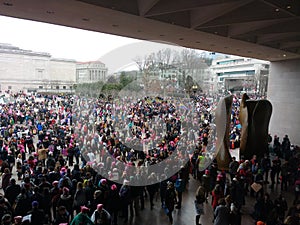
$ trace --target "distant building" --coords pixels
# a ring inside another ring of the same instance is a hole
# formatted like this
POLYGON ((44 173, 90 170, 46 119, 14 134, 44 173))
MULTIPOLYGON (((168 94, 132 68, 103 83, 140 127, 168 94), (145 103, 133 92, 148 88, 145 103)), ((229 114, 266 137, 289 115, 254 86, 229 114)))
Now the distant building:
POLYGON ((76 62, 73 60, 52 58, 49 53, 40 52, 36 52, 28 50, 24 50, 10 44, 0 44, 0 91, 9 91, 14 92, 18 91, 31 92, 71 92, 76 81, 76 62))
POLYGON ((210 69, 204 59, 199 59, 196 64, 190 65, 186 65, 182 63, 172 64, 166 69, 162 70, 158 70, 158 79, 176 83, 176 87, 183 87, 186 82, 187 77, 190 76, 197 85, 197 91, 206 92, 204 93, 213 92, 214 88, 211 76, 212 76, 210 69))
POLYGON ((221 59, 216 59, 212 61, 211 69, 213 73, 215 73, 217 77, 218 88, 219 90, 223 89, 235 91, 257 91, 266 92, 267 83, 269 71, 269 62, 250 58, 246 58, 235 56, 228 56, 221 59))
POLYGON ((92 61, 90 62, 81 62, 76 64, 76 79, 77 83, 91 83, 99 81, 106 81, 107 76, 108 68, 105 67, 105 64, 99 61, 92 61))

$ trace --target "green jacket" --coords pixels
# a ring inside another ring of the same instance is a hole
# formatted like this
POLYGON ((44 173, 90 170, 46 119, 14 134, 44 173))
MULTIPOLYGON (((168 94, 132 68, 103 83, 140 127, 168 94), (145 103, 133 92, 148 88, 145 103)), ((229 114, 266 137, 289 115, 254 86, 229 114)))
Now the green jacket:
POLYGON ((70 225, 94 225, 94 224, 88 216, 89 215, 87 215, 83 213, 80 213, 76 215, 72 221, 70 225))

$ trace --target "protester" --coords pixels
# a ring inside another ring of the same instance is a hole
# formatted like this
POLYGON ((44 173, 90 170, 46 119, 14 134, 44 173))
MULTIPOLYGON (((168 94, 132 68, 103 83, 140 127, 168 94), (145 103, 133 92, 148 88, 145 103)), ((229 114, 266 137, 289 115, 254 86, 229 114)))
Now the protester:
POLYGON ((70 225, 79 225, 83 224, 88 225, 94 225, 94 224, 91 220, 88 215, 89 210, 90 209, 84 206, 81 206, 81 210, 80 213, 77 214, 71 222, 70 225))
POLYGON ((57 211, 56 218, 54 220, 53 224, 55 225, 59 225, 63 223, 64 223, 68 224, 70 221, 70 215, 68 211, 67 211, 65 206, 59 206, 57 211))
POLYGON ((206 191, 204 187, 203 186, 199 186, 196 192, 195 206, 196 212, 196 225, 202 225, 198 222, 200 222, 200 218, 204 213, 204 207, 203 203, 206 201, 206 197, 205 193, 206 191))
MULTIPOLYGON (((218 200, 230 192, 236 209, 231 211, 235 216, 246 203, 244 197, 253 182, 253 176, 261 169, 264 174, 264 181, 268 181, 269 162, 265 163, 260 159, 245 159, 239 164, 235 158, 229 166, 231 179, 226 182, 226 172, 218 170, 217 164, 212 162, 209 142, 215 139, 212 131, 213 119, 212 114, 216 104, 203 95, 196 96, 191 100, 181 100, 174 97, 145 97, 135 101, 133 97, 122 96, 115 99, 94 99, 89 97, 85 99, 75 95, 58 96, 58 95, 18 93, 12 96, 13 100, 8 103, 1 104, 0 115, 1 119, 0 142, 3 178, 2 186, 7 199, 0 208, 14 216, 26 216, 28 211, 39 211, 38 207, 45 209, 46 214, 56 223, 60 221, 67 223, 82 212, 81 206, 92 208, 85 215, 91 216, 99 203, 110 213, 113 224, 117 225, 120 210, 125 222, 129 220, 128 206, 130 210, 130 216, 142 214, 145 207, 155 210, 159 210, 155 205, 155 194, 160 193, 162 205, 167 213, 170 221, 173 222, 172 213, 177 202, 177 208, 183 207, 186 203, 180 199, 189 180, 189 163, 185 159, 191 159, 193 176, 199 179, 205 189, 205 200, 211 196, 209 194, 212 190, 212 205, 215 210, 218 206, 218 200), (167 161, 166 167, 154 172, 151 166, 167 161), (16 171, 19 185, 9 176, 16 171), (39 201, 37 207, 32 208, 31 202, 39 201), (150 206, 143 203, 148 195, 150 206), (175 160, 169 162, 167 158, 175 156, 175 160), (131 186, 138 183, 143 183, 141 187, 131 186), (10 155, 17 160, 13 164, 10 155), (5 205, 10 202, 12 209, 5 205), (196 114, 191 113, 195 107, 196 114), (148 181, 152 185, 145 185, 148 181), (75 155, 76 165, 73 161, 75 155)), ((290 158, 281 165, 280 155, 272 161, 271 180, 274 187, 282 176, 283 191, 288 189, 291 184, 296 184, 297 176, 293 168, 298 168, 294 150, 287 137, 282 144, 274 139, 275 146, 280 153, 284 145, 284 154, 290 158)), ((239 108, 239 96, 235 96, 231 119, 231 132, 233 148, 238 148, 241 127, 238 120, 239 108)), ((196 221, 204 213, 196 207, 196 221)), ((261 203, 259 195, 257 208, 267 203, 261 203)), ((272 210, 267 214, 272 215, 272 210)), ((280 215, 281 221, 284 216, 280 215)))
POLYGON ((175 205, 177 201, 176 195, 173 182, 169 181, 168 184, 168 185, 165 198, 165 211, 168 217, 171 224, 173 224, 173 218, 172 213, 174 209, 175 205))
POLYGON ((97 208, 93 213, 91 218, 92 222, 96 225, 111 225, 111 217, 108 211, 103 208, 103 204, 99 204, 98 203, 97 208))
POLYGON ((218 206, 215 208, 214 213, 214 225, 229 225, 230 221, 230 210, 226 205, 225 199, 224 198, 220 198, 218 202, 218 206))
POLYGON ((10 183, 7 187, 4 192, 5 193, 4 197, 7 199, 11 206, 12 205, 14 204, 17 197, 20 193, 21 192, 21 188, 19 184, 16 184, 16 180, 13 178, 10 179, 10 183))
POLYGON ((33 201, 32 204, 32 211, 31 209, 28 213, 27 211, 27 215, 31 215, 31 220, 30 224, 33 225, 39 225, 43 224, 47 222, 45 218, 44 210, 40 209, 39 208, 39 202, 35 201, 33 201))

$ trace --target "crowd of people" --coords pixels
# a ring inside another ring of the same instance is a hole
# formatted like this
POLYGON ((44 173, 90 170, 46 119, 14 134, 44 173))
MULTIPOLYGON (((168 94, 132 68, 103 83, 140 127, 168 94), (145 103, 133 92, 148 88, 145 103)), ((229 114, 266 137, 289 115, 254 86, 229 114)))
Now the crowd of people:
POLYGON ((197 204, 197 208, 196 224, 198 224, 199 218, 203 213, 203 204, 207 203, 208 197, 211 194, 211 205, 213 209, 215 218, 214 225, 227 224, 237 225, 241 223, 241 210, 246 204, 246 195, 255 202, 251 216, 257 223, 262 222, 267 225, 272 224, 276 225, 281 224, 299 224, 300 203, 299 198, 300 171, 298 154, 300 149, 296 149, 290 158, 281 159, 276 155, 272 161, 267 154, 259 161, 254 154, 252 160, 244 159, 237 161, 234 156, 229 166, 228 176, 224 171, 217 171, 217 165, 212 164, 200 177, 200 186, 196 193, 197 204), (289 195, 288 191, 292 192, 293 199, 289 203, 284 196, 289 195))
MULTIPOLYGON (((197 191, 195 204, 197 213, 196 218, 197 225, 200 217, 203 213, 203 203, 207 203, 208 196, 211 196, 211 203, 214 213, 214 224, 218 225, 223 224, 241 224, 241 210, 246 204, 246 196, 255 199, 252 216, 255 221, 259 224, 299 224, 299 214, 300 206, 299 195, 300 191, 299 187, 300 181, 300 148, 291 144, 287 134, 280 143, 278 135, 274 135, 274 139, 269 133, 269 149, 262 159, 257 159, 256 155, 249 159, 246 159, 241 155, 238 161, 234 155, 230 163, 228 171, 219 171, 217 163, 212 163, 205 171, 196 168, 201 164, 203 156, 197 148, 191 158, 192 165, 195 169, 193 174, 194 178, 200 180, 200 186, 197 191), (293 197, 292 204, 288 205, 283 193, 288 191, 292 191, 293 197), (274 196, 274 192, 279 192, 279 196, 274 196), (200 199, 199 195, 203 196, 200 199)), ((230 149, 237 149, 239 146, 241 130, 242 128, 239 121, 239 115, 240 97, 237 95, 233 97, 231 116, 230 137, 230 149)), ((257 97, 252 96, 254 100, 257 97)))
MULTIPOLYGON (((0 152, 3 196, 0 197, 0 214, 1 224, 51 224, 55 225, 64 224, 75 225, 79 224, 112 225, 127 223, 129 218, 141 214, 146 206, 145 198, 149 196, 149 209, 154 209, 154 197, 159 193, 161 206, 171 223, 173 223, 172 211, 182 208, 182 197, 191 174, 200 184, 195 196, 196 224, 200 223, 200 217, 204 212, 204 206, 210 197, 214 216, 214 224, 240 224, 242 208, 245 204, 245 196, 249 194, 257 199, 253 214, 254 220, 265 222, 269 225, 279 221, 283 222, 287 215, 293 219, 299 215, 299 177, 297 147, 291 147, 287 136, 281 144, 276 136, 270 143, 270 150, 279 157, 271 161, 268 154, 265 159, 256 160, 255 156, 251 159, 232 160, 229 171, 219 171, 214 159, 214 147, 213 110, 216 104, 205 96, 195 96, 191 99, 162 98, 158 96, 138 98, 129 97, 115 98, 82 98, 72 95, 65 96, 17 93, 10 95, 9 101, 0 106, 1 123, 0 152), (283 191, 295 184, 295 207, 289 210, 282 196, 271 201, 265 187, 270 180, 270 191, 280 182, 283 191), (263 186, 256 193, 252 187, 254 183, 263 186)), ((232 130, 235 134, 242 128, 238 126, 238 98, 236 96, 232 112, 232 130)))
POLYGON ((55 224, 66 223, 76 224, 88 217, 94 224, 103 224, 104 219, 95 219, 95 212, 105 212, 100 215, 107 217, 105 224, 117 224, 118 216, 121 212, 125 222, 128 220, 128 211, 137 213, 137 207, 144 208, 144 197, 146 192, 149 196, 151 210, 154 204, 153 200, 155 193, 160 192, 162 206, 166 209, 168 217, 172 221, 172 212, 176 204, 177 208, 181 207, 181 197, 188 179, 189 169, 189 153, 198 142, 194 140, 197 127, 188 131, 187 127, 197 126, 199 122, 198 118, 205 120, 205 126, 200 133, 207 137, 201 137, 207 145, 209 133, 207 128, 209 115, 200 108, 205 106, 198 104, 192 106, 185 102, 178 103, 181 107, 177 109, 172 100, 157 97, 153 98, 148 97, 138 100, 135 104, 132 99, 118 99, 118 102, 112 102, 105 99, 87 99, 74 96, 36 95, 28 95, 20 93, 9 96, 9 101, 1 106, 1 163, 3 198, 3 206, 0 211, 0 217, 8 223, 14 218, 18 221, 22 220, 24 224, 29 221, 33 224, 51 223, 55 224), (191 114, 191 107, 195 108, 195 115, 191 114), (167 161, 166 165, 160 165, 162 161, 167 161), (18 177, 11 177, 15 171, 18 177), (183 147, 190 146, 189 152, 183 147), (204 112, 205 116, 200 114, 204 112))

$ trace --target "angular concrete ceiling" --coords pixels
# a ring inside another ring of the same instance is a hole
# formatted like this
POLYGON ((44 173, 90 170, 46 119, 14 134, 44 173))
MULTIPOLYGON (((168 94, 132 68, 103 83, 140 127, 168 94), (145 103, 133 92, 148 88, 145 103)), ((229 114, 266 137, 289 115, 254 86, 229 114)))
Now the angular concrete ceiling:
POLYGON ((0 15, 8 16, 62 25, 89 30, 146 40, 170 42, 181 46, 255 58, 272 61, 300 58, 300 0, 294 0, 76 0, 0 0, 0 15))

